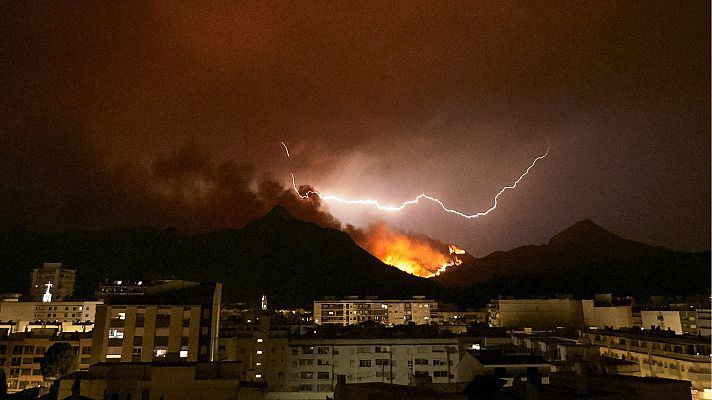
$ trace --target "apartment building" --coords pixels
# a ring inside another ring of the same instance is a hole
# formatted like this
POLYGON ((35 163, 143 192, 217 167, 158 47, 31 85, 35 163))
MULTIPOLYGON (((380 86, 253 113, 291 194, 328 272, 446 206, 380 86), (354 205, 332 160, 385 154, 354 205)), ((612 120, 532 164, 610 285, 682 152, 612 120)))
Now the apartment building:
POLYGON ((71 269, 65 268, 62 263, 44 263, 42 267, 34 269, 31 271, 29 293, 31 301, 43 301, 49 285, 49 291, 52 301, 61 301, 70 298, 74 295, 75 276, 76 271, 71 269))
POLYGON ((87 370, 68 375, 59 379, 57 399, 77 398, 106 399, 166 400, 177 399, 264 399, 265 385, 248 385, 242 382, 235 362, 209 362, 203 363, 187 362, 185 363, 102 363, 91 365, 87 370))
POLYGON ((436 301, 426 299, 422 296, 415 296, 409 300, 379 300, 375 298, 358 299, 354 296, 340 300, 330 299, 314 301, 314 320, 315 324, 355 325, 365 321, 372 321, 387 325, 399 325, 413 323, 420 325, 434 322, 437 317, 438 305, 436 301))
POLYGON ((289 359, 288 354, 288 340, 281 330, 274 330, 275 326, 272 325, 272 315, 267 311, 262 311, 249 316, 245 319, 230 318, 221 320, 221 332, 219 342, 219 360, 234 362, 236 370, 242 380, 268 383, 270 391, 286 391, 286 373, 289 359))
POLYGON ((634 326, 634 320, 631 305, 613 306, 597 306, 593 300, 559 299, 502 299, 493 300, 489 306, 489 316, 490 326, 512 328, 530 328, 538 330, 561 328, 572 328, 576 329, 589 328, 597 328, 602 329, 606 327, 621 328, 634 326))
POLYGON ((651 329, 670 330, 679 335, 686 334, 696 335, 698 331, 698 312, 694 309, 684 309, 682 310, 645 310, 641 311, 642 327, 645 329, 651 329))
POLYGON ((289 341, 289 361, 287 371, 286 390, 290 394, 271 393, 272 397, 307 398, 320 398, 331 397, 338 375, 344 375, 347 383, 360 383, 377 382, 401 385, 413 385, 418 376, 425 377, 434 384, 445 384, 454 382, 454 372, 460 358, 460 352, 467 348, 472 348, 475 339, 466 337, 452 337, 404 338, 314 338, 293 339, 289 341))
POLYGON ((712 333, 712 310, 708 308, 707 309, 701 308, 696 309, 697 315, 697 324, 698 332, 701 336, 710 337, 712 333))
POLYGON ((130 297, 113 300, 108 304, 99 306, 97 310, 92 351, 92 363, 105 362, 141 362, 162 361, 187 362, 203 362, 216 360, 219 328, 222 284, 218 283, 183 288, 153 296, 130 297))
POLYGON ((601 355, 637 362, 641 368, 633 375, 644 377, 654 377, 690 381, 692 385, 692 396, 694 400, 705 399, 712 399, 712 348, 708 339, 694 336, 672 336, 653 332, 590 331, 581 333, 580 342, 598 346, 601 355))
POLYGON ((0 301, 0 328, 5 328, 12 332, 23 332, 27 330, 49 326, 55 326, 61 331, 91 331, 95 317, 96 310, 101 301, 92 301, 30 302, 21 302, 20 301, 0 301))
POLYGON ((79 369, 88 368, 90 363, 91 341, 91 333, 58 333, 53 329, 35 329, 29 332, 15 333, 0 333, 0 368, 3 368, 7 379, 8 391, 12 393, 29 388, 43 386, 44 380, 40 368, 40 364, 48 348, 54 343, 65 342, 71 344, 77 355, 77 361, 79 369))

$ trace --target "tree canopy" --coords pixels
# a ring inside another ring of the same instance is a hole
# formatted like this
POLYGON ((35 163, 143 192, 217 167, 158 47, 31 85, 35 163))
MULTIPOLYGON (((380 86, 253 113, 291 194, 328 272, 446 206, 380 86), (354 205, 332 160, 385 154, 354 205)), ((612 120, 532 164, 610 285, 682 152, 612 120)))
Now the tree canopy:
POLYGON ((70 344, 66 342, 59 342, 51 345, 44 355, 44 357, 40 363, 40 366, 42 374, 45 378, 57 378, 77 370, 78 369, 77 354, 70 344))

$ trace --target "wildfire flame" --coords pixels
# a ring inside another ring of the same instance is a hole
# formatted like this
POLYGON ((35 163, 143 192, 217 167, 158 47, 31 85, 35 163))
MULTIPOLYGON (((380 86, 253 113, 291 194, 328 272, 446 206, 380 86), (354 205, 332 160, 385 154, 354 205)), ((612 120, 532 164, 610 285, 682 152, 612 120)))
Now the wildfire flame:
POLYGON ((452 244, 448 246, 449 255, 450 254, 465 254, 465 251, 452 244))
POLYGON ((453 245, 449 245, 446 254, 444 245, 428 239, 410 235, 390 229, 385 223, 381 222, 370 226, 362 237, 356 237, 357 243, 385 263, 411 274, 422 277, 430 277, 438 275, 453 265, 459 265, 463 262, 455 255, 464 253, 464 251, 453 245))

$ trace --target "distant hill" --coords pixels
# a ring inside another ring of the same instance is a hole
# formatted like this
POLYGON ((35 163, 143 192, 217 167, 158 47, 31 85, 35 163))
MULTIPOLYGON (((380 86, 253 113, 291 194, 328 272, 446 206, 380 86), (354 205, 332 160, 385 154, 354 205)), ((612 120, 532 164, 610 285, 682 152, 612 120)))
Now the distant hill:
POLYGON ((521 246, 508 251, 498 251, 481 258, 470 257, 463 260, 463 264, 456 268, 449 269, 434 279, 448 286, 467 286, 489 280, 493 278, 531 272, 536 272, 546 269, 560 270, 566 267, 590 263, 613 262, 640 259, 671 254, 673 251, 660 247, 651 246, 623 238, 602 228, 591 221, 587 219, 578 222, 551 238, 548 244, 521 246))
POLYGON ((56 234, 35 233, 19 229, 0 232, 0 275, 12 279, 0 279, 0 292, 23 292, 27 290, 30 269, 49 261, 58 261, 77 270, 79 296, 92 295, 99 282, 109 279, 147 279, 173 276, 201 281, 217 280, 224 284, 224 298, 232 301, 257 300, 261 294, 267 294, 272 306, 309 306, 313 299, 328 295, 376 295, 393 298, 420 294, 435 296, 439 286, 435 282, 410 275, 385 264, 355 244, 346 233, 295 219, 282 207, 276 207, 266 215, 240 229, 226 229, 203 235, 189 236, 173 230, 138 229, 95 232, 81 231, 56 234))
POLYGON ((489 299, 502 295, 522 297, 534 295, 551 295, 563 293, 581 296, 589 296, 594 293, 612 292, 637 296, 662 295, 710 294, 710 252, 688 253, 648 245, 623 238, 602 228, 588 219, 578 222, 551 238, 548 244, 523 246, 504 252, 495 252, 481 258, 469 257, 457 268, 449 269, 434 279, 453 289, 453 301, 464 306, 481 305, 489 299))
POLYGON ((271 305, 277 307, 310 306, 313 299, 329 295, 377 295, 383 298, 402 298, 420 294, 440 300, 449 300, 462 307, 477 307, 500 295, 528 296, 567 293, 581 296, 609 292, 639 296, 658 294, 708 294, 710 289, 710 253, 685 253, 647 245, 619 237, 588 220, 581 221, 554 236, 548 244, 523 246, 504 252, 496 252, 481 258, 462 255, 463 264, 432 279, 418 278, 385 264, 355 244, 349 235, 339 230, 325 228, 293 218, 284 208, 276 207, 263 217, 239 229, 226 229, 202 235, 187 235, 172 229, 130 229, 107 231, 78 231, 62 233, 37 233, 18 228, 0 232, 0 292, 26 292, 30 270, 46 262, 61 262, 78 271, 77 291, 79 296, 92 296, 99 282, 109 279, 147 279, 172 277, 202 281, 221 281, 224 285, 225 301, 258 301, 260 295, 267 294, 271 305))

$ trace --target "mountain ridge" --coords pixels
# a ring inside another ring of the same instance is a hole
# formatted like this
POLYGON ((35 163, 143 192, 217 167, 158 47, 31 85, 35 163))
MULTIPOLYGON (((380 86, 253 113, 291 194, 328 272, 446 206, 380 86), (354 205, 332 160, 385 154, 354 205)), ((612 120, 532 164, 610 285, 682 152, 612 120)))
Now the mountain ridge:
POLYGON ((309 307, 313 300, 324 296, 375 295, 385 298, 407 298, 413 295, 425 295, 435 299, 451 301, 462 307, 478 307, 499 295, 523 296, 566 292, 584 295, 611 291, 637 295, 703 293, 709 290, 709 252, 697 253, 678 252, 629 240, 607 231, 589 220, 580 221, 558 233, 546 244, 520 246, 511 250, 494 252, 480 258, 462 254, 463 264, 431 279, 413 276, 385 264, 356 244, 347 233, 294 218, 283 208, 277 207, 241 228, 227 228, 204 234, 188 235, 174 229, 132 228, 103 231, 73 231, 61 233, 41 233, 20 229, 0 230, 0 276, 12 278, 0 280, 0 292, 26 292, 30 270, 46 262, 57 261, 77 270, 77 292, 82 298, 92 295, 98 283, 108 279, 151 279, 175 276, 185 279, 223 282, 225 301, 257 301, 262 294, 267 294, 271 305, 278 307, 309 307))
POLYGON ((643 260, 659 257, 671 257, 676 254, 699 254, 671 250, 660 246, 654 246, 624 238, 601 227, 589 219, 583 219, 555 234, 546 244, 521 246, 505 251, 497 251, 479 258, 469 257, 460 266, 446 270, 434 279, 450 287, 464 287, 485 282, 489 280, 519 274, 529 274, 543 271, 553 274, 571 267, 605 263, 628 263, 634 260, 643 260))

